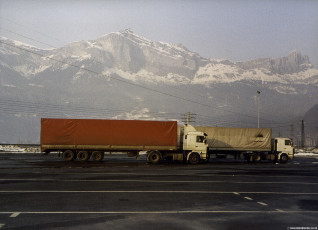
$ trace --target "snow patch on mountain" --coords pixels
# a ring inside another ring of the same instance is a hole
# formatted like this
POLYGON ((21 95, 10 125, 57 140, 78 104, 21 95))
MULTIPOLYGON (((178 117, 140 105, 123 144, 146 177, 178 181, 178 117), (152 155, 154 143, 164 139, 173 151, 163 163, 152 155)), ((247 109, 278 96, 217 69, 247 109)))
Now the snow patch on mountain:
MULTIPOLYGON (((192 81, 193 84, 204 84, 229 83, 245 80, 252 81, 260 81, 263 83, 267 82, 285 84, 317 84, 318 80, 318 70, 313 68, 306 69, 295 73, 289 74, 278 74, 273 73, 267 69, 263 68, 257 68, 248 70, 240 68, 234 65, 228 65, 220 63, 210 63, 203 67, 200 67, 196 73, 194 78, 192 81)), ((290 91, 294 93, 294 90, 290 91)))
POLYGON ((142 81, 142 82, 157 83, 164 83, 168 84, 183 85, 188 84, 191 82, 190 81, 187 77, 180 75, 172 73, 169 73, 165 76, 159 76, 152 73, 144 69, 142 69, 135 73, 130 72, 126 71, 116 68, 110 68, 101 73, 103 74, 101 75, 107 76, 111 76, 115 74, 125 79, 135 82, 142 81))
POLYGON ((280 93, 281 94, 285 94, 296 95, 298 94, 297 90, 293 87, 289 85, 280 85, 278 86, 270 86, 270 88, 280 93))
POLYGON ((318 82, 318 69, 312 68, 311 68, 299 72, 290 74, 280 75, 281 78, 294 83, 299 84, 317 84, 318 82))
POLYGON ((0 36, 0 39, 1 41, 6 43, 7 44, 13 45, 23 48, 37 50, 41 50, 36 47, 29 44, 24 43, 19 41, 8 39, 10 38, 0 36))
POLYGON ((182 46, 182 45, 177 46, 169 43, 163 42, 154 42, 146 38, 139 35, 134 34, 131 30, 124 30, 126 31, 112 33, 124 38, 129 41, 133 44, 141 48, 146 48, 144 47, 150 48, 155 51, 170 58, 176 58, 176 59, 180 58, 184 56, 185 52, 190 56, 195 56, 198 54, 189 51, 182 46))
POLYGON ((192 81, 193 84, 207 84, 226 83, 230 83, 238 81, 247 80, 254 81, 271 82, 288 83, 283 80, 279 76, 271 74, 268 70, 264 69, 260 69, 246 70, 240 68, 234 65, 228 65, 220 63, 216 64, 215 63, 211 63, 201 68, 196 72, 194 79, 192 81))
POLYGON ((35 87, 43 88, 45 86, 38 84, 30 83, 27 85, 35 87))
POLYGON ((16 85, 10 84, 3 84, 4 87, 15 88, 16 88, 16 85))

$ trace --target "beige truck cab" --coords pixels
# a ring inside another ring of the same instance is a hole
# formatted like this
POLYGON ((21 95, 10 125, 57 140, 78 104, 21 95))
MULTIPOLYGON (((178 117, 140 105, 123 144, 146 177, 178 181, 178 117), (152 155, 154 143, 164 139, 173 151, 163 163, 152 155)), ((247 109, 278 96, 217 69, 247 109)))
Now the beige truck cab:
POLYGON ((183 144, 183 149, 184 151, 188 151, 186 160, 191 164, 197 164, 200 160, 207 161, 209 160, 208 147, 207 141, 206 140, 207 134, 203 132, 198 131, 193 127, 189 125, 185 125, 184 129, 183 144))
POLYGON ((288 138, 274 138, 272 142, 272 149, 279 154, 277 154, 277 161, 281 162, 282 163, 286 163, 289 159, 293 159, 294 157, 294 149, 292 140, 288 138))

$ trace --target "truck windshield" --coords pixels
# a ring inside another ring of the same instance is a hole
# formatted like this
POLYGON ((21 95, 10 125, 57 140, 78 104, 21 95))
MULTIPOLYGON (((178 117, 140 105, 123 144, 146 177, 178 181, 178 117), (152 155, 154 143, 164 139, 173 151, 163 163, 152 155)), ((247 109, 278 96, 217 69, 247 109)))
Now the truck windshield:
POLYGON ((197 136, 196 140, 197 138, 196 142, 203 143, 204 141, 204 136, 197 136))
POLYGON ((291 146, 292 144, 290 140, 285 140, 285 145, 288 146, 286 145, 291 146))

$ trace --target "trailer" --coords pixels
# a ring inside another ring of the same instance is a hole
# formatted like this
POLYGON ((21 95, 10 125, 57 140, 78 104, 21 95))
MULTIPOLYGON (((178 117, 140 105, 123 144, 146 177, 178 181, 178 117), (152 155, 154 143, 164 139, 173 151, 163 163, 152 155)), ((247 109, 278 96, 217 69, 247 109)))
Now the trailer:
POLYGON ((290 159, 294 159, 294 149, 292 140, 288 138, 272 138, 272 133, 270 128, 243 128, 221 127, 209 127, 195 126, 195 130, 203 132, 207 134, 208 150, 209 154, 215 154, 215 156, 221 155, 226 156, 226 154, 232 154, 236 157, 242 154, 247 161, 254 162, 258 162, 262 160, 271 160, 282 163, 286 163, 290 159))
POLYGON ((178 161, 183 161, 195 164, 209 159, 209 155, 207 151, 206 134, 197 130, 188 124, 183 127, 178 127, 176 121, 154 121, 132 120, 112 120, 90 119, 63 119, 41 118, 41 152, 48 154, 53 151, 61 153, 62 157, 65 161, 73 161, 76 159, 80 161, 87 161, 91 158, 94 161, 102 161, 104 157, 105 152, 125 152, 130 156, 134 156, 138 157, 140 151, 147 151, 147 160, 152 163, 158 163, 161 159, 168 158, 178 161))

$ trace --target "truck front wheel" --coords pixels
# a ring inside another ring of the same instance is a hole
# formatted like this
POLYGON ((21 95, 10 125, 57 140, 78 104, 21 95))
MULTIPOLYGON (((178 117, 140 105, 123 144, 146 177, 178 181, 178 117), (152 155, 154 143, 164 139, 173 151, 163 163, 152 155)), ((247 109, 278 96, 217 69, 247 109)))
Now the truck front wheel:
POLYGON ((63 160, 66 161, 73 161, 75 158, 75 153, 71 150, 65 150, 62 155, 63 160))
POLYGON ((200 161, 200 155, 198 153, 194 152, 192 154, 191 152, 189 158, 188 162, 191 164, 198 164, 200 161))
POLYGON ((286 163, 288 160, 288 155, 285 153, 284 153, 280 155, 280 163, 286 163))
POLYGON ((99 151, 94 151, 93 153, 92 151, 92 156, 91 156, 93 161, 102 161, 104 157, 104 153, 99 151))

